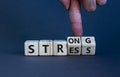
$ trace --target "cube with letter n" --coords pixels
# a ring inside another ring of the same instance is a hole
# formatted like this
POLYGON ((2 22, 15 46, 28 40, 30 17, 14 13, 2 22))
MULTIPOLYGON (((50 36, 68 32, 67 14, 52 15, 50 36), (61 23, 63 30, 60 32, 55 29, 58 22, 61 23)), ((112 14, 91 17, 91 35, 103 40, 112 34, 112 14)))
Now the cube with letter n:
POLYGON ((81 53, 81 38, 79 37, 68 37, 67 40, 67 44, 68 48, 67 46, 68 50, 68 55, 80 55, 81 53))

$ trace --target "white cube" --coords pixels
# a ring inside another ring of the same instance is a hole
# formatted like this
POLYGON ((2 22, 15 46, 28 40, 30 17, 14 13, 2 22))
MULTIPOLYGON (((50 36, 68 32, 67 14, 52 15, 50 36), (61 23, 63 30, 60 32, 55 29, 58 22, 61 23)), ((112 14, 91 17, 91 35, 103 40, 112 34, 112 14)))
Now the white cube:
POLYGON ((81 53, 81 38, 79 37, 68 37, 67 40, 67 45, 68 51, 68 55, 80 55, 81 53))
POLYGON ((39 43, 39 55, 42 56, 46 56, 44 55, 48 56, 53 55, 53 41, 51 40, 40 40, 39 43))
POLYGON ((29 40, 25 41, 24 45, 25 49, 25 55, 28 56, 38 56, 38 40, 29 40))
POLYGON ((94 37, 82 37, 82 55, 95 55, 96 44, 95 39, 94 37))
POLYGON ((67 45, 65 44, 67 44, 65 40, 54 40, 54 55, 56 56, 60 55, 59 56, 67 55, 67 45))

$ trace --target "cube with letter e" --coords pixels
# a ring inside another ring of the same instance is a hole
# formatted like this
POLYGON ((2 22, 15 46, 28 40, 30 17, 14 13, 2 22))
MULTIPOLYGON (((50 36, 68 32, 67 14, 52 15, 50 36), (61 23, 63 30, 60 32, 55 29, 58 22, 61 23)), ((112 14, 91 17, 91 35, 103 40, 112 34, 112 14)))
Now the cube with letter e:
POLYGON ((68 55, 80 55, 81 53, 81 38, 79 37, 68 37, 67 40, 67 45, 68 51, 68 55))

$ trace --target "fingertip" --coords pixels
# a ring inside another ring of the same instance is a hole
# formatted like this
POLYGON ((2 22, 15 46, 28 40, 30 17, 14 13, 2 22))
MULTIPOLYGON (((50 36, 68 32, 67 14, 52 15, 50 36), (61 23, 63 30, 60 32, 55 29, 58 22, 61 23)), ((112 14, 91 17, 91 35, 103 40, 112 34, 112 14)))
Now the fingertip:
POLYGON ((94 12, 96 9, 96 7, 92 6, 94 7, 85 8, 87 12, 94 12))
POLYGON ((102 6, 106 4, 107 2, 107 0, 97 0, 97 4, 100 6, 102 6))
POLYGON ((72 31, 74 36, 82 36, 83 32, 82 28, 82 24, 78 22, 79 23, 73 23, 72 26, 72 31))
POLYGON ((60 1, 66 10, 68 10, 70 5, 70 0, 60 0, 60 1))
POLYGON ((96 9, 96 0, 82 0, 82 2, 84 9, 88 12, 94 12, 96 9))

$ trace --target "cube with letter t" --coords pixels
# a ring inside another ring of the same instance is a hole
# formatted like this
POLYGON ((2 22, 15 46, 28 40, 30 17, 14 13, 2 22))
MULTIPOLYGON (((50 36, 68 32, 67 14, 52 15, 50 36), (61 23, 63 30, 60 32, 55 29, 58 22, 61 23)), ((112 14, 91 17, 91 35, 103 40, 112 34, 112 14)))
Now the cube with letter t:
POLYGON ((82 55, 95 55, 95 51, 96 45, 95 38, 93 37, 82 37, 82 55))
POLYGON ((40 40, 39 43, 39 55, 42 56, 49 56, 53 55, 53 48, 52 44, 53 46, 53 41, 51 40, 40 40))

